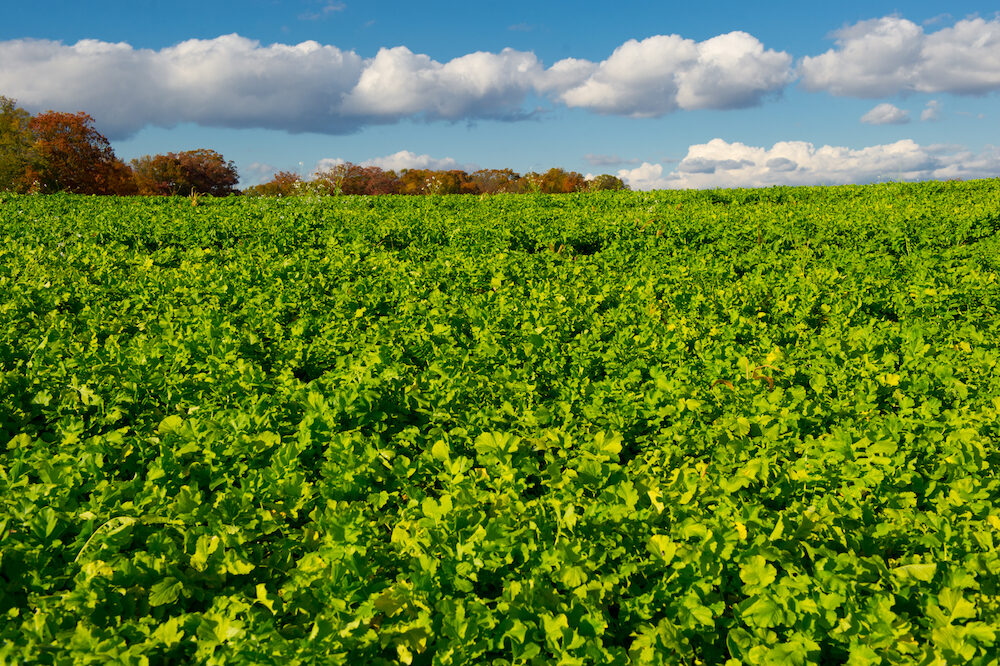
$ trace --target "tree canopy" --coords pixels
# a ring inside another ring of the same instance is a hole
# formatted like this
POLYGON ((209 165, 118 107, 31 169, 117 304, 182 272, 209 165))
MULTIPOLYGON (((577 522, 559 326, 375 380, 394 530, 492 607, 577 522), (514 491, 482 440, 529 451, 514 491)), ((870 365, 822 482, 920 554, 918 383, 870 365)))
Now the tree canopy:
POLYGON ((144 195, 190 195, 196 193, 217 196, 225 196, 236 192, 236 186, 239 180, 237 171, 232 162, 227 162, 222 155, 213 150, 205 149, 198 149, 176 153, 171 152, 164 155, 146 156, 132 160, 131 165, 138 192, 144 195))
POLYGON ((24 176, 34 158, 33 145, 34 141, 30 126, 31 116, 27 111, 17 106, 15 100, 0 95, 0 191, 5 190, 23 191, 28 188, 24 176))
POLYGON ((24 176, 30 188, 44 193, 61 191, 83 194, 129 194, 135 191, 131 172, 125 164, 116 157, 107 138, 94 128, 92 117, 83 112, 71 113, 49 111, 30 118, 29 127, 34 139, 33 150, 37 158, 29 163, 24 176))

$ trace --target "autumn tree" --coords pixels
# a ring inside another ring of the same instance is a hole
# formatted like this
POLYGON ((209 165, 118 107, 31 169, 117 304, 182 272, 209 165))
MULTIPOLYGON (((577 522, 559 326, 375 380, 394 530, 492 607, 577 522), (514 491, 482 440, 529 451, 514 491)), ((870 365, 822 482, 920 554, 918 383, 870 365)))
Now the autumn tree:
POLYGON ((168 153, 164 155, 146 156, 131 161, 134 178, 140 194, 149 195, 180 195, 189 196, 194 193, 224 196, 235 193, 239 177, 236 169, 232 162, 227 162, 221 154, 209 149, 199 149, 177 153, 168 153))
POLYGON ((398 194, 400 191, 400 182, 395 172, 391 170, 386 171, 376 166, 363 167, 364 186, 363 189, 363 194, 370 195, 377 195, 398 194))
POLYGON ((16 106, 16 101, 0 95, 0 191, 6 190, 21 191, 26 189, 25 175, 34 158, 33 145, 34 140, 30 128, 31 116, 27 111, 16 106))
POLYGON ((24 179, 28 186, 43 193, 61 191, 84 194, 129 194, 135 191, 131 172, 125 164, 115 156, 108 140, 93 127, 93 118, 84 112, 68 113, 49 111, 30 118, 29 127, 34 139, 32 149, 36 158, 25 171, 24 179))
POLYGON ((363 166, 348 162, 344 162, 318 173, 313 181, 331 194, 356 195, 373 195, 398 194, 401 190, 401 184, 395 172, 375 166, 363 166))
POLYGON ((586 185, 587 191, 610 191, 627 190, 628 186, 623 182, 621 178, 608 174, 601 174, 588 181, 586 185))
POLYGON ((540 191, 546 193, 562 193, 579 192, 586 188, 584 177, 580 174, 576 172, 568 172, 560 168, 553 167, 543 174, 539 183, 540 191))
POLYGON ((400 186, 400 193, 408 195, 422 195, 428 193, 427 187, 432 171, 425 169, 404 169, 399 176, 400 186))
POLYGON ((251 196, 268 196, 285 197, 292 196, 298 193, 302 182, 301 177, 297 173, 289 171, 281 171, 274 174, 270 181, 253 186, 245 190, 244 194, 251 196))
POLYGON ((480 169, 469 175, 470 180, 475 183, 478 189, 479 193, 488 194, 493 194, 511 192, 516 192, 520 189, 518 184, 521 178, 519 174, 510 169, 480 169))

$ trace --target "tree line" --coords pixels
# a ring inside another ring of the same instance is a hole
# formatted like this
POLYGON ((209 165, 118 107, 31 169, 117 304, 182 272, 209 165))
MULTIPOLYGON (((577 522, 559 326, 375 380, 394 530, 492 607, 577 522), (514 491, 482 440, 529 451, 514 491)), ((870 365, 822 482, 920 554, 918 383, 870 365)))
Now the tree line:
POLYGON ((554 168, 542 173, 519 174, 510 169, 481 169, 470 173, 460 170, 403 169, 399 172, 346 162, 318 172, 308 181, 295 172, 279 171, 267 182, 239 191, 239 176, 234 164, 212 149, 201 149, 136 158, 127 163, 116 156, 107 138, 95 129, 93 118, 84 112, 70 113, 51 111, 32 115, 8 98, 0 95, 0 190, 27 193, 48 193, 63 192, 100 195, 209 195, 292 196, 308 194, 337 195, 361 195, 484 194, 537 192, 552 193, 628 189, 620 179, 607 173, 588 180, 577 172, 554 168))

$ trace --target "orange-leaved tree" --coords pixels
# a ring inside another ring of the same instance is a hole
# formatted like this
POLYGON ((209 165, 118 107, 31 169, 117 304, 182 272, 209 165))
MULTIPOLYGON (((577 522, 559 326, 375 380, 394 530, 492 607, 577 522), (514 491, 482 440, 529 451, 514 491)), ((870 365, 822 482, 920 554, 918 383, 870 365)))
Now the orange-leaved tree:
POLYGON ((510 169, 480 169, 469 175, 470 180, 476 184, 479 193, 487 194, 506 193, 519 191, 519 182, 521 178, 520 174, 510 169))
POLYGON ((287 171, 279 171, 272 176, 271 180, 248 188, 243 193, 249 196, 265 196, 286 197, 298 194, 302 185, 302 180, 298 173, 287 171))
POLYGON ((37 158, 26 170, 23 179, 30 189, 44 193, 61 191, 84 194, 129 194, 135 191, 131 172, 125 164, 116 157, 107 138, 94 128, 92 117, 83 112, 67 113, 49 111, 30 118, 29 127, 34 139, 32 150, 37 158))
POLYGON ((401 184, 395 172, 391 170, 386 171, 376 166, 363 166, 348 162, 343 162, 316 174, 315 183, 332 195, 373 195, 396 194, 401 193, 401 184))
POLYGON ((563 193, 578 192, 586 189, 585 181, 583 176, 576 172, 568 172, 560 168, 553 167, 543 174, 539 183, 541 192, 550 193, 563 193))
POLYGON ((177 153, 168 153, 164 155, 146 156, 132 160, 131 164, 134 177, 140 194, 151 195, 182 195, 189 196, 194 193, 224 196, 235 193, 239 177, 236 169, 232 162, 227 162, 221 154, 211 149, 199 149, 177 153))

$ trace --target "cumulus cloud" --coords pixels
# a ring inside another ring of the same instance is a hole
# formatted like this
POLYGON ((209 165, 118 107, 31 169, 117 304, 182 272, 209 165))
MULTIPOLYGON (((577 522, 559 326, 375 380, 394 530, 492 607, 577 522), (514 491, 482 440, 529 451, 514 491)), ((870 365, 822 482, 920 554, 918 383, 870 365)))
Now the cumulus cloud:
POLYGON ((802 83, 807 90, 815 91, 824 90, 836 95, 864 97, 881 97, 910 92, 980 95, 1000 90, 1000 19, 987 20, 975 18, 958 21, 952 26, 928 33, 923 27, 901 17, 892 16, 860 22, 834 33, 837 47, 815 57, 804 57, 799 67, 802 83))
POLYGON ((665 189, 672 187, 683 187, 671 185, 671 179, 664 175, 663 165, 644 162, 640 166, 630 169, 622 169, 618 171, 618 175, 632 190, 642 190, 665 189))
POLYGON ((707 143, 690 146, 687 154, 672 172, 667 173, 660 164, 645 163, 633 169, 622 169, 617 174, 634 189, 745 187, 863 183, 882 181, 910 181, 939 179, 996 177, 1000 172, 1000 149, 994 147, 975 153, 956 146, 922 146, 909 139, 892 143, 856 149, 832 146, 817 147, 810 143, 798 141, 778 142, 770 148, 750 146, 738 142, 730 143, 718 138, 707 143))
POLYGON ((921 121, 936 121, 940 119, 941 105, 938 100, 929 100, 926 105, 920 116, 921 121))
POLYGON ((758 105, 765 97, 781 91, 792 79, 791 55, 766 49, 755 37, 744 32, 732 32, 699 42, 673 35, 658 35, 641 41, 630 40, 618 47, 609 58, 599 63, 573 59, 557 62, 547 74, 548 80, 541 84, 553 91, 555 98, 569 106, 589 109, 601 113, 626 115, 636 117, 655 117, 680 109, 730 109, 758 105))
POLYGON ((504 118, 523 116, 522 103, 543 69, 533 53, 504 49, 500 54, 477 52, 456 58, 446 63, 440 63, 423 54, 417 54, 402 46, 380 50, 374 59, 367 63, 356 86, 344 101, 343 112, 352 115, 395 119, 418 115, 431 119, 456 120, 471 117, 487 117, 504 118))
MULTIPOLYGON (((673 35, 626 42, 601 63, 567 57, 547 67, 530 51, 475 52, 442 62, 402 46, 381 49, 371 58, 313 41, 268 45, 233 34, 210 39, 193 39, 159 50, 133 48, 130 44, 83 40, 71 45, 49 40, 21 39, 0 42, 0 89, 30 110, 84 110, 95 117, 99 129, 113 139, 125 138, 148 125, 167 127, 186 122, 217 127, 281 129, 292 132, 348 133, 370 124, 397 122, 402 119, 438 120, 517 119, 532 115, 524 106, 530 96, 543 96, 558 104, 632 116, 655 116, 678 109, 735 108, 757 104, 767 95, 778 92, 791 80, 790 55, 766 49, 750 34, 736 32, 697 42, 673 35)), ((341 3, 327 2, 320 10, 328 15, 342 9, 341 3)))
POLYGON ((874 125, 897 124, 904 124, 910 122, 909 112, 899 108, 889 103, 883 103, 877 105, 861 117, 861 122, 874 125))
POLYGON ((234 34, 207 40, 189 40, 158 51, 134 48, 128 44, 84 40, 71 45, 45 40, 15 40, 0 43, 0 89, 30 110, 87 110, 110 138, 125 138, 147 125, 170 127, 186 121, 208 126, 273 128, 291 131, 346 132, 357 126, 356 120, 329 111, 338 108, 359 79, 364 61, 356 54, 310 41, 294 45, 275 44, 267 46, 234 34))

